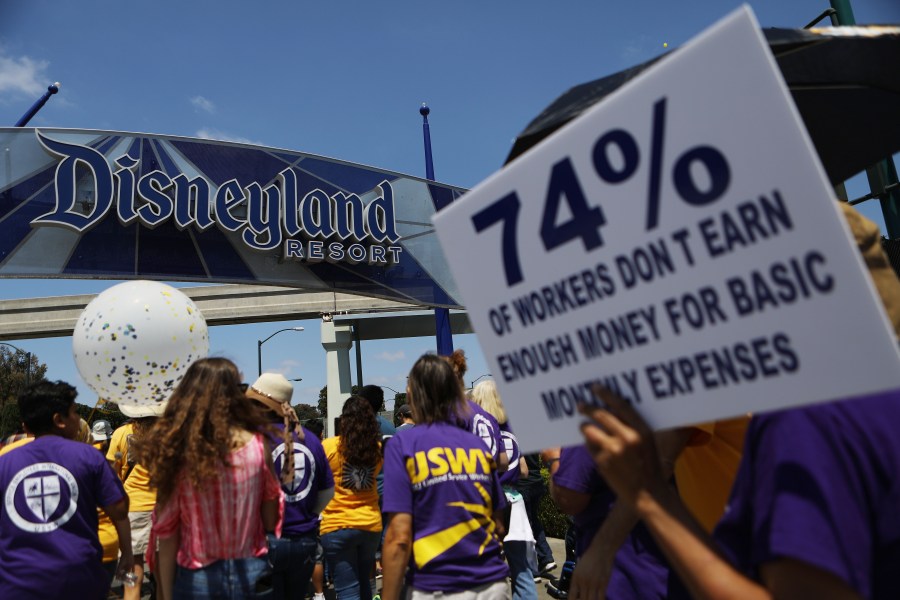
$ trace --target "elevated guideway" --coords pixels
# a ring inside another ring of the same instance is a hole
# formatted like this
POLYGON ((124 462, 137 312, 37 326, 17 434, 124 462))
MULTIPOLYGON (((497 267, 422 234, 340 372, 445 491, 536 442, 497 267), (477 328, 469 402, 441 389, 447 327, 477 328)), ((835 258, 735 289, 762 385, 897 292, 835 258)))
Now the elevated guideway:
MULTIPOLYGON (((387 312, 421 311, 422 307, 401 302, 341 293, 304 291, 290 288, 272 286, 227 284, 179 288, 182 292, 191 297, 201 310, 209 326, 275 321, 320 318, 323 314, 334 315, 387 312)), ((68 336, 72 334, 77 318, 96 294, 19 299, 0 301, 0 341, 7 340, 68 336)))

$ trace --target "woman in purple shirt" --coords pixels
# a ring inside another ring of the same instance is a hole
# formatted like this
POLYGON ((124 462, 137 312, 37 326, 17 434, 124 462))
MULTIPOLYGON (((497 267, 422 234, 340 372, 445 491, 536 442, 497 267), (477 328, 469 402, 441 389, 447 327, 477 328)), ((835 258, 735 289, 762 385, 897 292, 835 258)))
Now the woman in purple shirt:
MULTIPOLYGON (((725 514, 714 532, 715 542, 709 539, 662 479, 652 432, 634 408, 608 390, 596 390, 610 410, 594 409, 587 411, 595 422, 582 427, 595 463, 620 500, 631 505, 646 524, 695 598, 900 598, 900 510, 900 389, 859 398, 754 416, 747 431, 743 456, 725 514)), ((894 328, 900 334, 900 285, 883 252, 877 227, 845 204, 840 204, 894 328)))
POLYGON ((450 366, 441 357, 425 354, 413 366, 408 381, 407 395, 417 426, 392 439, 387 446, 384 464, 384 511, 390 519, 382 553, 383 582, 382 600, 399 600, 405 572, 412 600, 425 600, 465 592, 471 600, 507 600, 510 596, 509 571, 501 553, 502 526, 498 522, 498 513, 506 504, 493 460, 481 439, 458 427, 456 418, 462 402, 462 390, 450 366))

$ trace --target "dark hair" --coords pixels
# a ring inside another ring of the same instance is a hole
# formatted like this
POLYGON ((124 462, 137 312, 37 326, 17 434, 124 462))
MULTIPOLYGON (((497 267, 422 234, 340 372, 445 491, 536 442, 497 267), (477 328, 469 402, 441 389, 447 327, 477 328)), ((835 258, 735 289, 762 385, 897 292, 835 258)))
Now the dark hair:
POLYGON ((344 403, 341 416, 339 451, 345 461, 357 467, 372 467, 377 463, 381 455, 379 442, 381 438, 380 429, 369 401, 357 394, 349 397, 344 403))
POLYGON ((204 358, 192 363, 170 398, 164 413, 142 439, 139 447, 139 460, 151 474, 151 484, 156 486, 159 503, 165 504, 173 493, 180 478, 187 477, 198 488, 203 481, 220 475, 223 467, 229 467, 228 458, 231 452, 231 433, 235 428, 255 432, 271 432, 267 417, 257 403, 246 397, 241 390, 241 381, 238 369, 230 360, 223 358, 204 358))
POLYGON ((384 405, 384 391, 380 386, 374 385, 366 385, 358 390, 356 395, 357 395, 367 400, 370 404, 374 413, 377 413, 383 409, 384 405))
POLYGON ((77 390, 68 383, 61 381, 54 382, 43 380, 32 384, 20 394, 17 401, 21 419, 27 429, 34 435, 42 435, 53 431, 53 415, 58 414, 66 416, 77 395, 77 390))
POLYGON ((413 411, 414 419, 417 424, 427 424, 439 422, 451 422, 463 411, 462 392, 460 381, 450 363, 445 357, 440 357, 433 354, 425 354, 419 358, 411 369, 408 380, 409 394, 407 399, 413 411))
POLYGON ((310 431, 316 435, 317 437, 321 439, 324 429, 324 424, 322 419, 311 419, 306 421, 304 426, 310 431))

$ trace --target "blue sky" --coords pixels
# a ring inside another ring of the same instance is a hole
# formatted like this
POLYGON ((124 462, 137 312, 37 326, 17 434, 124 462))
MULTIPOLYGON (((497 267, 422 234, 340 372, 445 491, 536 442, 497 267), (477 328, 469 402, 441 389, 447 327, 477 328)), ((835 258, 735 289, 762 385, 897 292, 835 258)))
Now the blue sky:
MULTIPOLYGON (((741 3, 733 0, 684 0, 680 2, 540 2, 528 0, 433 2, 237 2, 229 0, 161 1, 150 3, 100 1, 0 0, 0 123, 11 126, 52 81, 61 81, 62 89, 29 125, 158 133, 240 141, 318 154, 419 176, 424 175, 419 104, 429 103, 436 178, 445 183, 471 188, 501 166, 517 133, 545 106, 571 86, 621 70, 680 45, 741 3)), ((304 379, 296 387, 295 402, 313 403, 325 381, 325 361, 316 320, 210 328, 211 353, 234 359, 251 381, 256 371, 256 341, 283 327, 305 326, 306 332, 281 334, 264 345, 264 368, 304 379)), ((364 380, 402 390, 409 367, 418 355, 435 347, 432 338, 363 342, 364 380)), ((79 384, 81 403, 92 404, 95 396, 80 380, 71 357, 71 338, 10 341, 37 354, 49 367, 48 376, 79 384)), ((801 27, 830 5, 824 0, 761 0, 750 2, 762 26, 801 27)), ((18 298, 103 291, 110 282, 82 281, 1 280, 0 298, 18 298)), ((898 0, 853 0, 857 23, 900 23, 898 0)), ((469 354, 471 379, 488 372, 475 338, 470 334, 453 340, 469 354)), ((850 184, 851 197, 868 191, 859 177, 850 184)), ((875 206, 864 212, 878 218, 875 206)))

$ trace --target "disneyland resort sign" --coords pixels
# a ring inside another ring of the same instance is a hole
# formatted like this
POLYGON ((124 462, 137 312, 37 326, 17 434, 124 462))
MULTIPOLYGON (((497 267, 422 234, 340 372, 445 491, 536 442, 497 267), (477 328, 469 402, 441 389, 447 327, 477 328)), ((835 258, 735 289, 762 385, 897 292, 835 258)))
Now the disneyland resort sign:
POLYGON ((190 178, 182 172, 172 177, 159 169, 137 176, 139 160, 126 153, 108 162, 104 155, 89 146, 55 140, 35 131, 38 140, 47 152, 60 158, 54 176, 55 206, 51 211, 32 220, 30 225, 63 227, 79 233, 87 232, 114 211, 122 226, 138 222, 151 229, 171 220, 180 231, 192 227, 201 232, 215 225, 222 231, 238 234, 243 244, 256 251, 281 250, 284 259, 311 262, 348 262, 352 264, 389 265, 399 262, 402 249, 396 227, 393 189, 386 179, 376 186, 377 196, 366 203, 356 194, 339 192, 330 195, 318 188, 298 196, 298 175, 290 166, 281 171, 270 182, 241 185, 234 177, 217 186, 202 176, 190 178), (78 186, 84 186, 84 173, 93 178, 94 206, 88 214, 79 211, 78 186))

